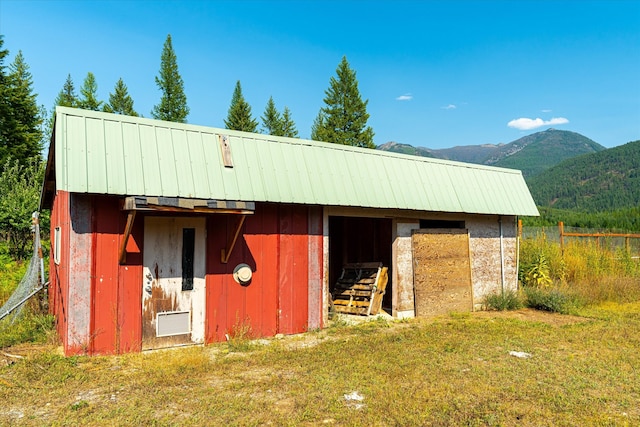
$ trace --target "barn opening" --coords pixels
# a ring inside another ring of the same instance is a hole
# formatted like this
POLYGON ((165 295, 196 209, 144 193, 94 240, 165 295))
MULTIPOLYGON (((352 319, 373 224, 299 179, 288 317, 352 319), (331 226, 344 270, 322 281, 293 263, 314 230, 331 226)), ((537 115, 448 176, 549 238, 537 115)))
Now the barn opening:
POLYGON ((338 216, 329 216, 329 289, 332 294, 345 265, 357 263, 379 263, 388 268, 388 280, 382 303, 382 309, 390 315, 392 311, 392 284, 391 280, 392 254, 392 220, 387 218, 354 217, 338 216))

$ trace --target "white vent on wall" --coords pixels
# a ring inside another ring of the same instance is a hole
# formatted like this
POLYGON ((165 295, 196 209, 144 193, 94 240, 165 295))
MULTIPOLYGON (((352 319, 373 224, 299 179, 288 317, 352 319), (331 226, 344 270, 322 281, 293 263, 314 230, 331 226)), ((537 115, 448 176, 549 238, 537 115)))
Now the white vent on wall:
POLYGON ((57 265, 61 264, 60 263, 61 240, 61 228, 59 227, 55 227, 54 230, 53 247, 54 263, 57 265))
POLYGON ((191 334, 191 326, 190 311, 174 311, 170 312, 162 312, 157 314, 156 321, 156 336, 159 337, 187 334, 191 334))

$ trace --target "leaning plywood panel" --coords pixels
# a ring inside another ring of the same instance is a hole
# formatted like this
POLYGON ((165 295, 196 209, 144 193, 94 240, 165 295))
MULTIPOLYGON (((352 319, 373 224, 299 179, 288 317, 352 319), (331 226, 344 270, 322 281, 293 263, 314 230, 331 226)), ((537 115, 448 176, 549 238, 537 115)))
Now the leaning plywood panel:
POLYGON ((416 316, 430 316, 444 314, 456 311, 472 311, 472 294, 468 231, 461 229, 424 229, 414 231, 412 237, 412 249, 414 269, 414 285, 416 316))

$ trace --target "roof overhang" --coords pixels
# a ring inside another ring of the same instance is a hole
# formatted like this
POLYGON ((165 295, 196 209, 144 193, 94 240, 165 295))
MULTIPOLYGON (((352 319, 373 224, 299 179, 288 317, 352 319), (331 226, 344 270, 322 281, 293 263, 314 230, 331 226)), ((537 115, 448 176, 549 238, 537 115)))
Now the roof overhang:
POLYGON ((176 197, 129 196, 125 198, 122 210, 129 211, 137 211, 154 212, 152 211, 164 212, 212 214, 221 213, 247 215, 252 215, 255 211, 255 202, 234 201, 203 199, 195 199, 176 197))

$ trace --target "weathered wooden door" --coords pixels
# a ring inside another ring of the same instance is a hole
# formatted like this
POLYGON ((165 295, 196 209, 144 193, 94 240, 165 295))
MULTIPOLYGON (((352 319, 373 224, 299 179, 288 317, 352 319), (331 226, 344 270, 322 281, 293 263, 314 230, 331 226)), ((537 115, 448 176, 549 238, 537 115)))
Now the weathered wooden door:
POLYGON ((432 316, 456 311, 460 312, 471 311, 473 307, 468 233, 467 229, 422 229, 413 231, 412 238, 412 248, 414 275, 414 288, 416 316, 432 316))
POLYGON ((167 347, 184 344, 199 343, 204 342, 205 315, 205 219, 193 217, 145 217, 142 289, 142 348, 147 349, 167 347))

